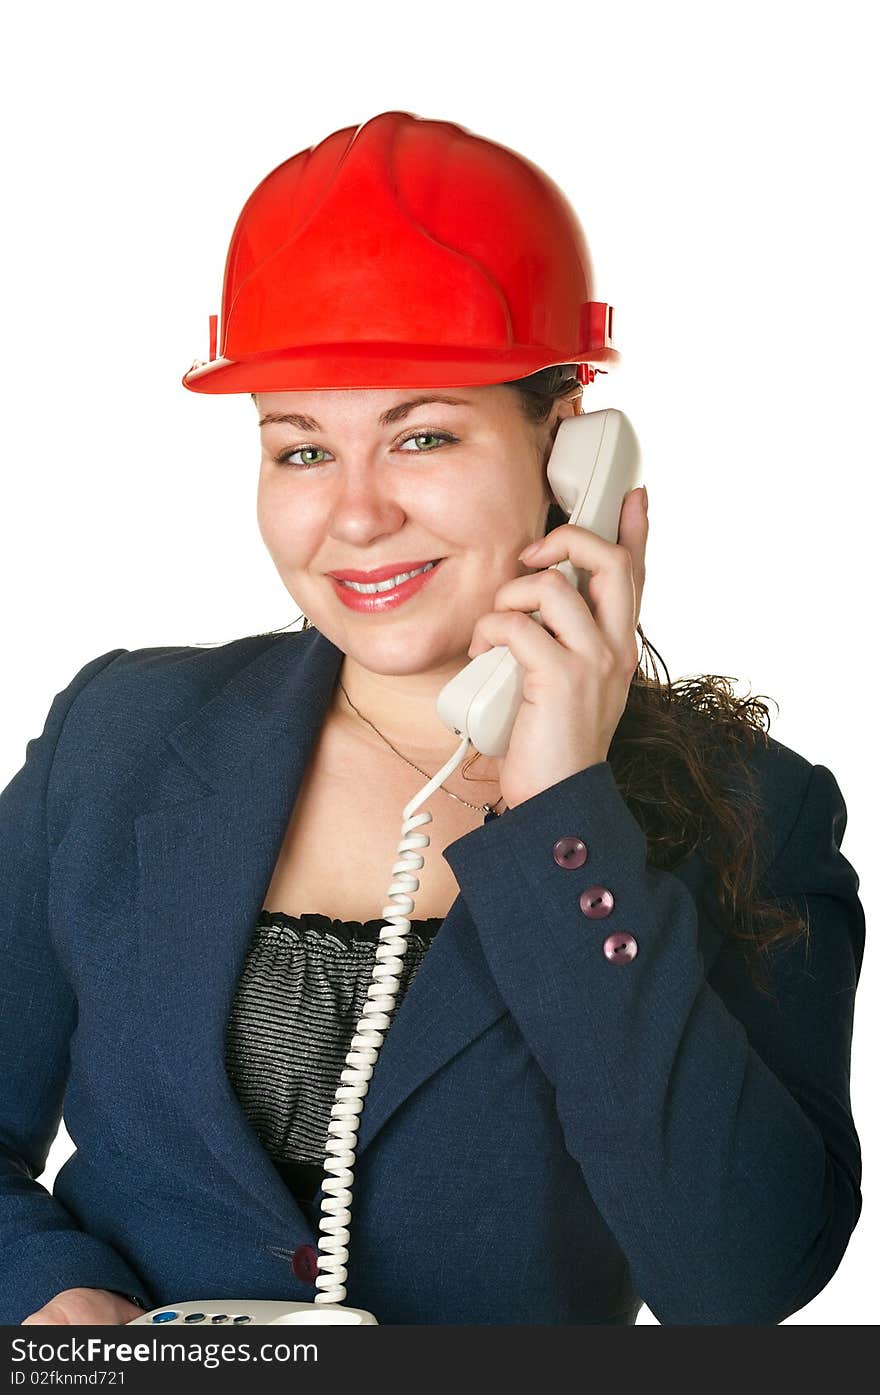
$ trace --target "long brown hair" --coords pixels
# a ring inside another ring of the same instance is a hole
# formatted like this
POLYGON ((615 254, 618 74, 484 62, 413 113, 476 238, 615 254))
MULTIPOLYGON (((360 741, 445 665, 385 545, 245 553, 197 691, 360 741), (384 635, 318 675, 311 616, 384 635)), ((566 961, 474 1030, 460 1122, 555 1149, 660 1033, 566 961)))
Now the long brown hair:
MULTIPOLYGON (((748 756, 757 748, 766 749, 770 711, 759 696, 736 697, 729 676, 705 675, 671 682, 665 662, 637 624, 642 650, 625 709, 607 755, 622 797, 645 833, 650 865, 668 871, 697 850, 712 869, 725 930, 741 942, 757 987, 767 993, 765 956, 770 947, 809 936, 809 927, 791 901, 789 906, 759 897, 759 834, 757 786, 748 756), (665 676, 661 681, 655 660, 659 660, 665 676)), ((546 422, 557 400, 571 397, 580 388, 575 365, 565 363, 505 384, 513 390, 529 422, 546 422)), ((554 500, 548 511, 544 534, 568 520, 554 500)))

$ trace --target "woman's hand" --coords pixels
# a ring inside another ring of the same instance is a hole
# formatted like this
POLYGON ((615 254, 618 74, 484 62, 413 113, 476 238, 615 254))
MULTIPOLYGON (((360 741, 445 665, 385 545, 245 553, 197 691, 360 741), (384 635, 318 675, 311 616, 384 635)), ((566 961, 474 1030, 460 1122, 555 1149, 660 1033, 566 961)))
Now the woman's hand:
POLYGON ((37 1311, 24 1319, 21 1325, 35 1324, 64 1325, 122 1325, 143 1314, 146 1310, 134 1304, 117 1292, 100 1289, 80 1287, 62 1291, 37 1311))
POLYGON ((495 610, 478 619, 468 653, 471 658, 497 645, 505 645, 525 671, 522 702, 511 733, 509 748, 499 768, 501 793, 510 809, 590 765, 606 760, 639 660, 636 632, 645 578, 645 557, 648 529, 646 494, 640 487, 625 497, 616 545, 572 524, 560 525, 520 558, 530 567, 544 569, 504 582, 495 595, 495 610), (567 557, 578 570, 589 570, 588 601, 560 573, 545 570, 567 557), (531 617, 539 609, 548 630, 531 617))

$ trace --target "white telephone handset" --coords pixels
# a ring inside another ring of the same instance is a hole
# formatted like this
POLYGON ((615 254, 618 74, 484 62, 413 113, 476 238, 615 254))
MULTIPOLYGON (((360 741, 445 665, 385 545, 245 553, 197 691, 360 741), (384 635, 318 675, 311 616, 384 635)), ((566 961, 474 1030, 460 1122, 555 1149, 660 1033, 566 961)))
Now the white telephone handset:
MULTIPOLYGON (((504 756, 522 696, 523 671, 506 646, 498 646, 472 660, 440 693, 436 707, 443 722, 462 740, 456 752, 404 809, 403 835, 383 915, 389 922, 381 929, 371 987, 363 1013, 354 1034, 331 1114, 327 1143, 322 1208, 318 1293, 314 1303, 279 1300, 188 1300, 153 1309, 127 1324, 302 1324, 377 1325, 376 1317, 362 1308, 343 1306, 346 1288, 352 1172, 363 1099, 394 1010, 418 878, 415 874, 425 863, 417 848, 428 848, 429 836, 414 831, 432 822, 430 811, 416 812, 465 758, 469 743, 484 755, 504 756)), ((634 430, 623 412, 610 408, 561 420, 546 470, 552 493, 571 521, 616 544, 620 515, 625 495, 640 483, 640 453, 634 430)), ((567 559, 554 565, 586 597, 587 573, 578 573, 567 559)))
MULTIPOLYGON (((640 452, 635 432, 623 412, 610 408, 561 420, 546 471, 553 496, 574 525, 588 529, 611 543, 617 543, 621 510, 626 494, 640 483, 640 452)), ((453 734, 468 737, 474 748, 486 756, 505 756, 522 695, 524 671, 506 646, 497 646, 471 660, 442 690, 437 699, 437 714, 453 734)), ((548 569, 559 570, 586 597, 586 573, 579 574, 567 558, 548 569)), ((531 614, 540 622, 540 610, 531 614)))

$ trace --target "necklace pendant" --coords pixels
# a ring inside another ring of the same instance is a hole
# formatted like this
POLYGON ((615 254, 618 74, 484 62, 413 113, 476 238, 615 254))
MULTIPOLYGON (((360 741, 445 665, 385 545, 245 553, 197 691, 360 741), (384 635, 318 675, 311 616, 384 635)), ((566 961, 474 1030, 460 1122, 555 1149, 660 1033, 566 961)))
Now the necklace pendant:
POLYGON ((499 817, 499 815, 495 810, 488 806, 484 806, 485 812, 484 820, 483 821, 484 825, 490 821, 499 817))

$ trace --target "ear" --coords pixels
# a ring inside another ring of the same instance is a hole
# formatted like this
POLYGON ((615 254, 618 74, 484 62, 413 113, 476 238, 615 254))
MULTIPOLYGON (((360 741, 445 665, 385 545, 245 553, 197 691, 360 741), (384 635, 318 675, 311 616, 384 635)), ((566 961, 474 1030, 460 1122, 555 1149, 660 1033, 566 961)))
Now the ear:
POLYGON ((582 409, 583 387, 581 386, 567 397, 558 401, 557 406, 559 419, 581 414, 582 409))
POLYGON ((554 404, 553 414, 549 420, 549 429, 545 439, 545 445, 543 457, 545 467, 554 444, 559 425, 562 420, 580 414, 582 390, 565 399, 558 399, 554 404))

